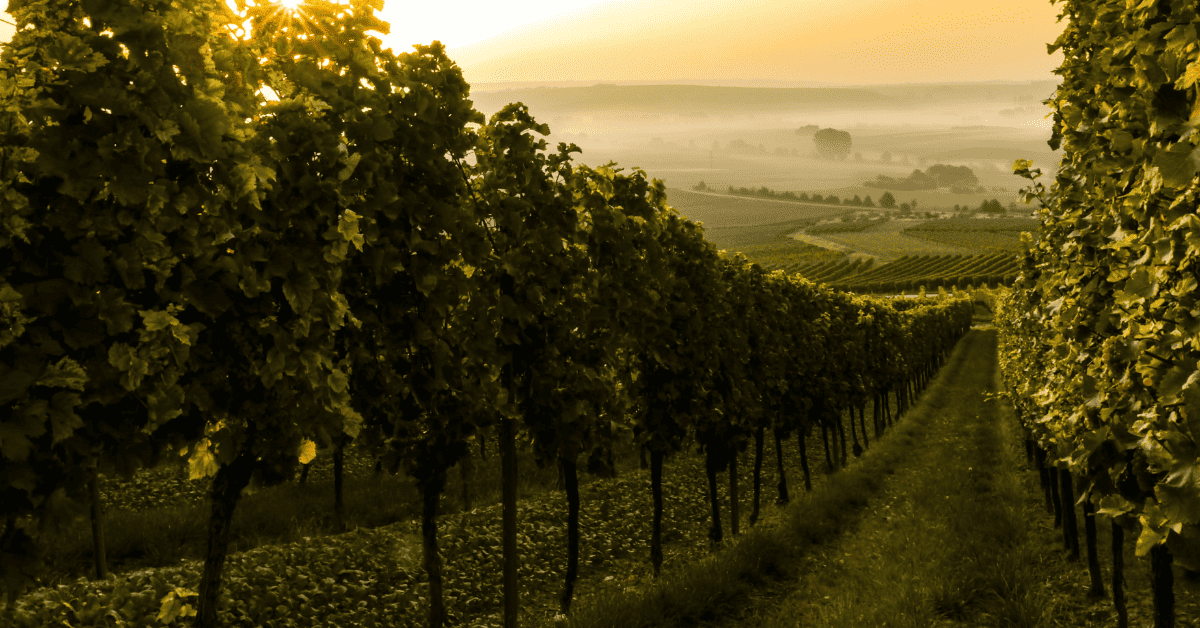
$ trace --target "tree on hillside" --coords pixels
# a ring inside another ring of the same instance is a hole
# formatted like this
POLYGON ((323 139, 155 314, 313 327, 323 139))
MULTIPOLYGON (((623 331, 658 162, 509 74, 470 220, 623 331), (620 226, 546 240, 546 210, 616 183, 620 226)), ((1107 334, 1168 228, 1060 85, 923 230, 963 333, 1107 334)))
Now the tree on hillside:
POLYGON ((693 190, 700 191, 705 191, 708 189, 704 181, 702 179, 697 185, 693 187, 693 190))
POLYGON ((813 137, 813 142, 820 156, 826 159, 835 159, 844 160, 850 153, 852 142, 849 132, 828 128, 816 132, 813 137))
POLYGON ((1004 213, 1004 208, 997 199, 992 199, 983 201, 980 206, 979 211, 986 213, 1004 213))
POLYGON ((909 203, 902 203, 900 206, 900 213, 905 214, 909 213, 911 209, 909 203))
POLYGON ((819 129, 818 125, 807 125, 800 128, 795 131, 795 134, 799 136, 810 135, 816 133, 819 129))
MULTIPOLYGON (((863 205, 866 207, 874 207, 874 203, 869 195, 864 198, 863 205)), ((881 200, 882 202, 882 197, 881 200)))
POLYGON ((968 187, 972 188, 978 185, 978 180, 976 176, 970 168, 966 166, 953 166, 941 164, 936 164, 927 168, 926 173, 936 179, 939 187, 958 186, 968 187))
POLYGON ((879 201, 880 207, 887 208, 894 208, 896 204, 894 196, 890 192, 886 192, 881 196, 879 201))

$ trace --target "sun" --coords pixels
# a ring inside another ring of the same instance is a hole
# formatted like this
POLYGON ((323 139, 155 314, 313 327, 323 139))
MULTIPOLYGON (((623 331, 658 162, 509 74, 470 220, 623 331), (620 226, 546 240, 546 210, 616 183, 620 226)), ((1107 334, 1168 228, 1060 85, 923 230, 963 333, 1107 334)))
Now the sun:
POLYGON ((300 11, 300 6, 305 0, 277 0, 281 6, 294 13, 300 11))

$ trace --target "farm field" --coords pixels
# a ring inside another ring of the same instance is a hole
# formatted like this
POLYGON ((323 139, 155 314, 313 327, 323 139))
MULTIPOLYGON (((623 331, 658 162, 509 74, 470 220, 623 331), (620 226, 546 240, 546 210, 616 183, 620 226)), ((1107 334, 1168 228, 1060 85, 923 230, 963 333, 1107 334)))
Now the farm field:
POLYGON ((936 244, 968 249, 976 252, 985 253, 1005 252, 1015 254, 1021 254, 1020 232, 947 231, 934 231, 912 230, 904 234, 910 237, 920 239, 936 244))
POLYGON ((704 224, 705 237, 720 250, 738 251, 768 269, 783 268, 839 259, 845 255, 821 246, 798 241, 789 235, 815 223, 846 212, 842 207, 814 204, 802 204, 764 199, 751 199, 674 189, 668 189, 668 204, 676 208, 684 216, 704 224))
POLYGON ((939 289, 954 290, 958 288, 1006 285, 1012 282, 1020 267, 1018 257, 1010 253, 1001 253, 935 256, 904 256, 889 264, 874 267, 873 258, 850 258, 843 261, 809 265, 792 270, 813 281, 830 285, 835 289, 878 294, 907 293, 919 292, 922 285, 929 293, 939 289))
POLYGON ((862 254, 876 259, 876 265, 885 264, 907 255, 944 255, 971 254, 979 251, 965 246, 944 243, 916 237, 905 233, 904 229, 926 221, 911 219, 894 219, 873 226, 857 233, 825 233, 820 237, 862 254))
POLYGON ((1017 254, 1021 252, 1020 234, 1024 232, 1037 233, 1038 220, 1026 218, 1004 218, 978 219, 950 218, 917 224, 904 230, 907 235, 939 243, 967 247, 973 250, 983 252, 1004 252, 1017 254))
POLYGON ((813 223, 855 211, 859 208, 836 205, 811 204, 765 199, 747 198, 715 193, 699 192, 668 187, 667 204, 675 208, 685 217, 703 224, 707 230, 711 228, 745 227, 788 222, 809 221, 813 223))
MULTIPOLYGON (((869 211, 858 207, 798 203, 787 201, 748 198, 670 188, 667 202, 687 217, 704 223, 706 237, 720 249, 738 251, 767 268, 792 270, 806 264, 837 261, 848 255, 853 258, 872 258, 877 267, 905 256, 1019 252, 1020 229, 1033 229, 1037 221, 1026 219, 893 219, 873 222, 857 231, 841 230, 841 223, 824 222, 841 216, 869 211)), ((870 211, 895 212, 876 208, 870 211)))

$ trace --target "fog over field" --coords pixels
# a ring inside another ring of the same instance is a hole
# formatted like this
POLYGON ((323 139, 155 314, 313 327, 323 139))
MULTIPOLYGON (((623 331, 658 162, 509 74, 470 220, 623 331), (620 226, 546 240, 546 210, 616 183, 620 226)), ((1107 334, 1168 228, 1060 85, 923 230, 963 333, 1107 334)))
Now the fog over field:
POLYGON ((985 198, 996 198, 1007 206, 1027 181, 1011 174, 1012 162, 1028 158, 1049 177, 1056 169, 1063 152, 1050 150, 1050 108, 1041 102, 1051 97, 1057 84, 1052 81, 1013 82, 789 88, 680 85, 473 86, 471 97, 477 109, 489 115, 512 101, 526 104, 536 119, 549 125, 548 147, 574 142, 584 151, 575 160, 595 167, 614 160, 623 168, 639 167, 671 188, 690 188, 703 180, 708 187, 723 191, 727 186, 759 188, 879 197, 885 190, 862 186, 880 174, 900 179, 936 164, 970 167, 988 194, 954 194, 945 189, 894 193, 898 200, 914 198, 924 207, 949 208, 957 204, 976 206, 985 198), (845 160, 820 158, 812 139, 815 128, 848 131, 853 145, 845 160))

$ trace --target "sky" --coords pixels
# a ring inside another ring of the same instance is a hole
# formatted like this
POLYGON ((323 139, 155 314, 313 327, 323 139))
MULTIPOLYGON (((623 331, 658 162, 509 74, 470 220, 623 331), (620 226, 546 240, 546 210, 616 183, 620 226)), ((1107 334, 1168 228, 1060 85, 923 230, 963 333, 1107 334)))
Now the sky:
MULTIPOLYGON (((1052 71, 1062 63, 1061 51, 1048 56, 1046 46, 1062 33, 1067 21, 1057 22, 1058 9, 1047 0, 679 0, 605 0, 539 19, 465 46, 453 44, 446 26, 448 51, 470 82, 601 80, 725 80, 750 79, 856 85, 931 82, 1057 80, 1052 71)), ((405 40, 388 38, 393 46, 405 40)))
MULTIPOLYGON (((465 0, 441 1, 386 0, 381 17, 392 26, 383 43, 397 52, 410 51, 412 44, 441 40, 470 83, 577 81, 774 81, 819 85, 858 85, 930 82, 1057 80, 1052 71, 1061 64, 1062 53, 1046 54, 1046 44, 1055 41, 1067 22, 1055 23, 1059 9, 1047 0, 687 0, 465 0)), ((12 27, 0 22, 0 42, 10 38, 12 27)))

